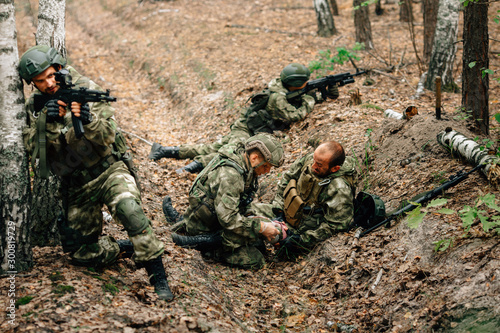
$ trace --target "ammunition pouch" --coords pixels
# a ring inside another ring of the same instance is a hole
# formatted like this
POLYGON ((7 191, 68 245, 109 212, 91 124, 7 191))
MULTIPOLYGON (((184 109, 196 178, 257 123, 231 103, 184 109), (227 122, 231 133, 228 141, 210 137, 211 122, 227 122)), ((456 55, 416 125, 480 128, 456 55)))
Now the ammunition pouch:
POLYGON ((302 216, 305 203, 299 195, 296 187, 297 183, 295 179, 291 179, 284 191, 284 209, 286 221, 294 227, 297 228, 300 220, 302 216))
POLYGON ((61 242, 64 253, 73 253, 77 251, 82 245, 89 244, 97 243, 99 234, 89 235, 85 236, 78 230, 71 228, 64 214, 62 212, 57 218, 57 223, 61 242))
POLYGON ((218 219, 216 213, 213 208, 213 200, 209 199, 204 195, 200 197, 197 197, 190 195, 188 199, 190 209, 192 206, 192 212, 187 211, 186 214, 190 216, 193 220, 198 221, 203 221, 203 224, 210 229, 215 228, 218 224, 218 219))
POLYGON ((101 159, 101 161, 89 168, 84 168, 75 170, 70 176, 64 177, 64 181, 65 181, 71 186, 75 187, 79 187, 84 185, 99 177, 103 173, 113 164, 119 160, 115 155, 111 154, 101 159))

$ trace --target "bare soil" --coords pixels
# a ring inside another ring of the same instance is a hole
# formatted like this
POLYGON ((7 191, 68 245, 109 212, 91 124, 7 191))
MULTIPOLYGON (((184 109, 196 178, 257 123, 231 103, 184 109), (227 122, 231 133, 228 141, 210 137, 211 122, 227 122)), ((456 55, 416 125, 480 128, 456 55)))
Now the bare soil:
MULTIPOLYGON (((417 229, 410 229, 403 218, 360 239, 354 266, 345 265, 352 252, 353 231, 340 234, 295 262, 276 262, 270 254, 268 266, 258 271, 235 269, 202 258, 197 251, 178 248, 173 243, 160 206, 164 195, 169 195, 180 212, 187 207, 187 192, 196 175, 176 175, 175 170, 190 161, 164 160, 157 163, 147 160, 150 147, 145 141, 171 145, 211 142, 227 133, 250 95, 278 76, 282 68, 293 61, 307 64, 318 58, 319 51, 353 47, 355 34, 352 17, 352 3, 338 0, 340 15, 334 18, 339 34, 329 38, 318 37, 316 19, 311 3, 295 0, 237 0, 187 1, 88 0, 67 2, 67 46, 69 63, 118 97, 116 119, 126 133, 142 177, 144 209, 167 248, 164 259, 175 300, 169 304, 158 300, 143 270, 136 270, 134 263, 126 258, 101 271, 72 266, 60 247, 34 248, 35 267, 17 277, 18 296, 30 301, 18 307, 15 327, 1 320, 0 327, 5 332, 357 332, 495 332, 500 326, 500 260, 499 240, 494 231, 486 233, 478 222, 466 234, 459 216, 429 213, 417 229), (435 251, 435 242, 453 238, 453 243, 446 251, 435 251)), ((443 93, 443 120, 435 120, 435 94, 429 90, 414 99, 421 74, 406 23, 399 21, 399 5, 384 3, 385 14, 376 17, 371 4, 370 14, 375 50, 358 52, 357 66, 369 70, 375 84, 365 86, 365 77, 357 77, 355 83, 341 88, 341 98, 318 105, 306 119, 296 124, 284 136, 287 163, 261 179, 260 201, 271 201, 279 177, 295 159, 313 150, 319 141, 337 139, 358 159, 363 178, 359 188, 380 195, 390 211, 402 201, 432 188, 461 169, 470 168, 438 144, 435 135, 449 126, 469 137, 498 142, 498 124, 493 119, 490 137, 478 135, 458 111, 462 95, 443 93), (388 108, 400 113, 410 106, 418 107, 418 115, 408 121, 385 118, 382 112, 388 108), (351 105, 351 95, 359 91, 363 104, 351 105)), ((484 176, 477 173, 447 192, 448 208, 458 211, 466 205, 473 206, 477 197, 490 191, 498 197, 499 191, 489 186, 484 176)), ((19 49, 20 54, 35 43, 37 0, 16 1, 19 49)), ((490 82, 490 114, 498 112, 498 83, 490 82)), ((118 238, 127 237, 121 226, 109 222, 103 231, 118 238)), ((416 37, 421 38, 423 30, 419 4, 415 4, 416 37)), ((498 68, 497 44, 492 40, 491 68, 498 68)), ((461 52, 459 43, 455 78, 460 86, 461 52)), ((353 70, 351 63, 336 66, 332 74, 353 70)), ((499 28, 492 21, 489 35, 495 36, 499 28)), ((0 286, 6 289, 7 279, 0 279, 0 286)), ((421 53, 422 39, 415 42, 421 53)), ((499 6, 493 3, 490 13, 499 6)))

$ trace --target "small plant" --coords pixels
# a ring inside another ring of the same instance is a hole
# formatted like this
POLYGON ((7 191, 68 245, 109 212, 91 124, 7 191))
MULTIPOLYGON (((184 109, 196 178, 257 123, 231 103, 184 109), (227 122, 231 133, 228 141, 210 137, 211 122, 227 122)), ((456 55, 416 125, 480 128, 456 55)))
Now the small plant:
POLYGON ((56 294, 62 295, 68 293, 73 293, 75 288, 73 286, 65 285, 57 285, 55 289, 52 291, 56 294))
POLYGON ((309 68, 312 73, 316 73, 316 77, 326 75, 328 72, 333 70, 336 64, 342 65, 350 59, 359 60, 359 58, 355 52, 356 51, 362 50, 365 48, 364 43, 356 43, 352 50, 349 50, 344 47, 336 47, 337 54, 333 55, 331 50, 323 50, 319 51, 319 59, 311 61, 309 64, 309 68))
POLYGON ((433 242, 434 246, 435 244, 434 251, 437 252, 441 252, 445 251, 453 245, 454 238, 451 238, 447 239, 443 239, 439 241, 433 242))
POLYGON ((119 292, 119 288, 115 286, 115 285, 111 283, 108 283, 104 285, 103 284, 102 288, 104 292, 110 292, 113 296, 117 294, 119 292))
POLYGON ((29 295, 19 298, 15 303, 15 307, 17 308, 21 305, 24 305, 29 303, 34 297, 29 295))

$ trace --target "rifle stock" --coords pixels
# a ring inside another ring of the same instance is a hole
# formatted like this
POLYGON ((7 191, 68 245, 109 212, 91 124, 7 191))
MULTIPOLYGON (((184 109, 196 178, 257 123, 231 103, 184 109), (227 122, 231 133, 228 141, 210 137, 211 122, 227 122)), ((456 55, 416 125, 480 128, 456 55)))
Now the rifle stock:
MULTIPOLYGON (((433 199, 443 193, 448 189, 456 185, 466 179, 469 175, 477 170, 484 168, 486 166, 483 164, 475 167, 469 171, 464 174, 462 170, 452 177, 447 181, 440 186, 434 189, 424 193, 425 194, 413 202, 418 204, 423 203, 433 199)), ((367 229, 361 233, 361 237, 401 216, 403 214, 416 208, 417 206, 410 203, 389 216, 385 219, 379 223, 367 229)))
POLYGON ((333 75, 329 75, 319 79, 313 80, 308 81, 305 87, 299 90, 289 92, 286 96, 289 101, 300 96, 310 91, 315 89, 319 89, 322 95, 322 99, 326 99, 327 95, 327 87, 334 85, 343 86, 347 84, 355 83, 354 76, 358 76, 366 73, 366 71, 355 71, 357 72, 352 74, 348 72, 333 75))

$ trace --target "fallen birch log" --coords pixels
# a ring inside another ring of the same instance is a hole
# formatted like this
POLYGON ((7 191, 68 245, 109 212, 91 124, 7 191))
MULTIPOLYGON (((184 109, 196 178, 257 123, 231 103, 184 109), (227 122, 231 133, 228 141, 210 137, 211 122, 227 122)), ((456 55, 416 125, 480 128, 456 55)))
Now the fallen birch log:
POLYGON ((500 184, 500 166, 499 168, 500 158, 496 155, 489 155, 486 149, 473 140, 466 137, 462 134, 449 128, 437 134, 437 142, 450 151, 454 155, 458 154, 461 157, 465 159, 471 164, 475 166, 483 164, 486 166, 481 170, 492 185, 498 188, 500 184))

